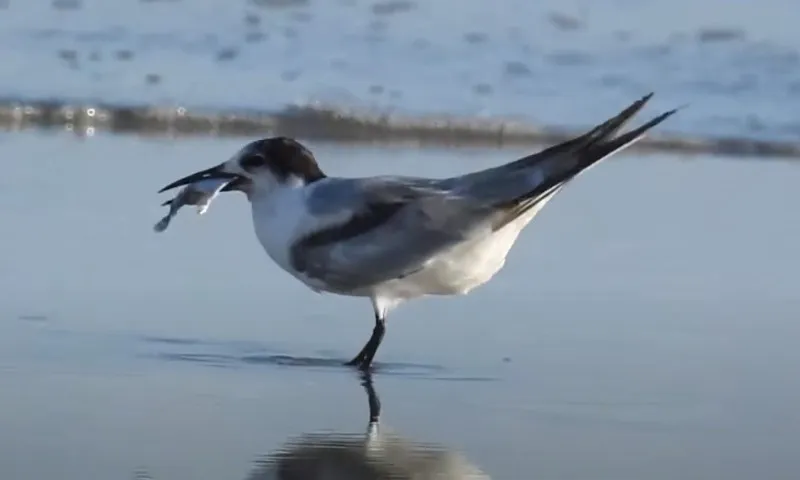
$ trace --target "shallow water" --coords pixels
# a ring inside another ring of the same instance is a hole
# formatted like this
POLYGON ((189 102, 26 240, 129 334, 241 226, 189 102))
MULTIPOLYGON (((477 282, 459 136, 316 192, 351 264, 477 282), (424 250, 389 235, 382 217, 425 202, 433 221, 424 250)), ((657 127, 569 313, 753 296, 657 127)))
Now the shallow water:
POLYGON ((439 1, 389 0, 360 1, 258 0, 186 0, 164 1, 80 0, 24 1, 6 0, 0 12, 0 45, 4 75, 0 76, 0 97, 89 98, 110 102, 280 109, 289 103, 321 100, 339 105, 359 105, 412 113, 451 113, 469 116, 505 115, 549 125, 586 125, 649 91, 658 91, 660 109, 689 103, 691 107, 665 129, 684 133, 723 134, 796 139, 800 128, 796 114, 800 89, 800 36, 796 27, 796 3, 789 0, 707 0, 701 3, 687 0, 573 0, 569 2, 505 0, 502 9, 482 0, 439 1))
MULTIPOLYGON (((383 401, 385 426, 408 440, 436 443, 461 453, 496 479, 708 479, 797 478, 800 394, 796 281, 798 227, 792 207, 800 201, 800 170, 791 163, 622 155, 579 178, 553 200, 521 237, 506 266, 494 280, 466 297, 424 300, 403 306, 392 314, 374 381, 383 401)), ((110 478, 202 479, 245 478, 260 458, 301 433, 324 431, 362 433, 367 419, 367 404, 356 374, 335 364, 354 354, 371 333, 369 302, 314 294, 269 263, 253 236, 245 200, 237 194, 224 194, 202 218, 183 210, 164 234, 154 234, 151 227, 165 212, 155 191, 176 177, 226 159, 242 142, 204 139, 176 142, 100 136, 81 142, 67 135, 20 134, 0 136, 4 156, 0 195, 5 224, 0 265, 0 374, 0 475, 4 480, 110 478)), ((413 173, 442 176, 503 162, 523 152, 510 150, 354 149, 311 142, 312 147, 331 174, 413 173)))

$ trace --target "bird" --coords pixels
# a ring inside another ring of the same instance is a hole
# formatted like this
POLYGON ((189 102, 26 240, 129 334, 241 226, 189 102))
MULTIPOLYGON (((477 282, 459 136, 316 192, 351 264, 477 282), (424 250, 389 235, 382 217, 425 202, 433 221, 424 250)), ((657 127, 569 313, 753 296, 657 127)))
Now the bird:
POLYGON ((161 189, 158 193, 207 179, 224 179, 229 182, 221 191, 242 191, 250 203, 255 236, 273 262, 315 292, 370 299, 375 325, 365 345, 346 365, 369 370, 386 333, 387 315, 399 305, 419 297, 464 295, 493 278, 503 266, 520 233, 553 197, 580 174, 643 138, 644 134, 677 112, 681 107, 664 112, 636 128, 619 135, 621 129, 653 96, 652 91, 609 119, 582 134, 502 165, 445 178, 386 175, 367 177, 329 176, 322 170, 313 153, 296 139, 283 136, 266 137, 246 144, 224 162, 174 181, 161 189))

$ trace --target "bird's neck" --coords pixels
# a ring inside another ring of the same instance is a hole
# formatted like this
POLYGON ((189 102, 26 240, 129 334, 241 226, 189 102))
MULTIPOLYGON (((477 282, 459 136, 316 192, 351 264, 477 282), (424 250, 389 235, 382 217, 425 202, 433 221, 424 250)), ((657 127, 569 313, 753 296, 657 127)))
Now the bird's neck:
POLYGON ((300 191, 309 184, 303 179, 295 176, 290 176, 280 181, 271 181, 268 183, 256 184, 251 190, 249 197, 250 203, 261 202, 265 202, 269 203, 274 199, 283 197, 291 192, 300 191))

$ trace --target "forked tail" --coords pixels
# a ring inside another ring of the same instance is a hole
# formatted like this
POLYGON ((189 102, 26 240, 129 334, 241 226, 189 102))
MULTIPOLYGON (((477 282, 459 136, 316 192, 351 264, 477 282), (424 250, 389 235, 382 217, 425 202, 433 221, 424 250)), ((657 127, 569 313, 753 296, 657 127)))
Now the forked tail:
POLYGON ((505 205, 509 209, 496 226, 499 228, 521 215, 542 201, 550 198, 568 182, 584 171, 601 161, 637 142, 650 130, 677 112, 678 108, 663 113, 639 127, 621 135, 615 136, 618 132, 643 106, 653 96, 652 92, 631 105, 616 116, 597 126, 585 134, 509 164, 514 170, 537 171, 542 179, 534 188, 505 205))

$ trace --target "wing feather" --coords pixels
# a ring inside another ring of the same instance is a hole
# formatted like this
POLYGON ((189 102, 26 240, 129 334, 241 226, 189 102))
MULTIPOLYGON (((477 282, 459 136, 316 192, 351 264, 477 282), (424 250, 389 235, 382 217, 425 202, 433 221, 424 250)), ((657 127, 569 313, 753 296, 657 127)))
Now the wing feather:
POLYGON ((444 188, 437 188, 429 181, 417 182, 387 178, 380 182, 371 181, 365 185, 354 205, 361 205, 346 221, 309 234, 296 241, 290 250, 293 267, 308 276, 323 281, 328 287, 347 292, 407 275, 421 268, 436 253, 460 242, 472 235, 486 220, 493 209, 472 202, 467 198, 458 196, 444 188))

